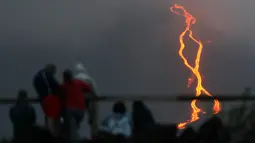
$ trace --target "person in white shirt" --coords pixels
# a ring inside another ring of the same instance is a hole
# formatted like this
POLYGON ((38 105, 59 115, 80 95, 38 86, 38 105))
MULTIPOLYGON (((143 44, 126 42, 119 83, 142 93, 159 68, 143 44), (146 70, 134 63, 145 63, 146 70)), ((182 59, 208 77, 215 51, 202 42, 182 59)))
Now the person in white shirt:
POLYGON ((115 135, 120 135, 125 137, 128 138, 131 136, 132 132, 132 126, 131 119, 127 112, 126 113, 126 108, 124 103, 120 101, 118 102, 116 102, 113 107, 113 111, 112 114, 107 117, 103 120, 102 125, 103 126, 102 130, 110 134, 115 135))
POLYGON ((86 82, 86 83, 91 85, 93 89, 93 93, 97 95, 98 95, 96 82, 95 81, 89 74, 87 70, 82 63, 80 63, 80 62, 76 64, 75 67, 76 74, 75 74, 74 78, 81 80, 85 82, 86 82))

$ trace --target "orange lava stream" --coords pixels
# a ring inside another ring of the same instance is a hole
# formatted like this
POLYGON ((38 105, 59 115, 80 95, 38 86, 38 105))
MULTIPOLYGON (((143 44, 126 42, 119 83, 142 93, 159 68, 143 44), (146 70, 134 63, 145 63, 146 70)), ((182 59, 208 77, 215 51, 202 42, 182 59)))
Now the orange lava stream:
MULTIPOLYGON (((180 44, 179 55, 183 61, 186 67, 190 70, 191 70, 197 80, 196 91, 196 95, 197 97, 201 95, 202 93, 208 96, 212 97, 212 95, 203 87, 201 74, 200 74, 199 70, 200 66, 200 60, 203 48, 203 43, 195 38, 194 39, 192 28, 191 30, 191 25, 195 24, 196 22, 196 18, 194 17, 188 12, 186 10, 184 7, 177 4, 173 5, 175 6, 170 7, 171 12, 184 17, 185 19, 186 27, 184 31, 180 34, 179 39, 180 44), (184 37, 187 33, 189 37, 189 38, 193 40, 194 42, 198 44, 198 48, 195 61, 195 66, 193 67, 186 58, 183 53, 183 51, 185 48, 184 37), (183 12, 181 13, 175 10, 179 10, 183 12)), ((194 122, 198 120, 199 118, 199 114, 200 112, 204 113, 201 109, 196 106, 196 99, 193 99, 191 103, 192 110, 191 119, 187 120, 186 122, 180 123, 178 124, 178 128, 181 129, 185 128, 186 125, 192 122, 194 122)), ((221 109, 219 101, 215 99, 214 101, 213 112, 215 114, 219 113, 221 109)), ((192 78, 193 77, 189 78, 188 87, 193 82, 192 78)))

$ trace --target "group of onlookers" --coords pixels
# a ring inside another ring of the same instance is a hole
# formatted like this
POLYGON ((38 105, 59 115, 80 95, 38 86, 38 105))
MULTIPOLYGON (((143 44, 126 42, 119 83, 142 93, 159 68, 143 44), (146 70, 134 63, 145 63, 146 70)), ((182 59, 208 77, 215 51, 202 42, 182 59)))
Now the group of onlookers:
MULTIPOLYGON (((101 123, 102 127, 96 136, 90 140, 83 139, 77 142, 106 143, 104 142, 119 143, 135 142, 140 143, 152 143, 156 142, 167 143, 171 142, 182 143, 195 143, 199 142, 204 143, 230 143, 232 137, 230 133, 235 131, 223 125, 221 119, 216 116, 209 119, 196 131, 194 129, 190 128, 185 129, 182 134, 178 138, 176 125, 163 125, 156 123, 154 118, 149 109, 143 102, 139 101, 134 101, 131 111, 127 111, 127 109, 123 101, 119 101, 113 104, 112 111, 101 123)), ((36 120, 35 112, 32 107, 28 104, 27 100, 27 95, 25 91, 20 91, 18 97, 16 105, 11 108, 10 113, 11 121, 12 119, 14 130, 17 132, 14 132, 14 138, 13 142, 17 143, 22 142, 38 142, 42 143, 49 142, 53 143, 57 142, 62 143, 73 141, 60 136, 56 137, 56 136, 52 131, 35 126, 36 120), (23 134, 26 132, 28 134, 23 134)), ((254 140, 253 135, 245 136, 245 143, 248 139, 250 141, 254 140)), ((255 133, 253 131, 248 133, 255 133)))
MULTIPOLYGON (((45 128, 36 125, 36 113, 32 105, 29 105, 27 91, 21 89, 18 93, 17 102, 10 109, 10 118, 13 124, 13 143, 26 142, 33 142, 42 143, 49 142, 54 143, 58 142, 64 143, 75 142, 79 141, 84 142, 102 143, 109 142, 113 143, 126 142, 149 143, 160 142, 195 143, 199 142, 206 143, 229 143, 231 140, 230 128, 223 125, 221 119, 216 116, 208 120, 196 131, 191 128, 185 129, 180 137, 176 137, 177 130, 176 125, 165 126, 157 123, 148 107, 141 101, 134 101, 132 107, 132 111, 128 111, 123 101, 119 101, 113 104, 112 111, 101 123, 101 127, 97 135, 92 138, 92 140, 81 140, 78 136, 77 130, 79 129, 85 113, 86 111, 90 111, 88 99, 86 100, 88 95, 96 95, 93 88, 93 82, 88 82, 87 77, 80 74, 79 78, 73 76, 72 71, 68 69, 63 72, 63 81, 61 84, 53 77, 56 72, 56 67, 52 64, 48 64, 34 76, 33 84, 37 92, 40 103, 45 115, 45 128)), ((255 140, 253 129, 246 134, 244 142, 249 142, 255 140)))
MULTIPOLYGON (((95 88, 95 83, 82 66, 80 63, 76 68, 80 71, 75 77, 72 71, 66 68, 62 74, 63 79, 62 83, 56 80, 55 76, 57 69, 54 64, 48 64, 36 73, 33 79, 33 85, 36 92, 45 117, 45 129, 55 138, 61 137, 62 138, 66 138, 72 140, 78 140, 79 137, 77 132, 84 117, 86 111, 88 111, 88 115, 90 115, 90 103, 87 99, 88 96, 97 97, 97 94, 95 88)), ((142 129, 155 123, 153 117, 148 109, 140 100, 133 103, 133 109, 132 113, 128 112, 125 105, 121 100, 113 104, 112 113, 102 121, 101 126, 100 133, 107 134, 119 135, 129 139, 133 132, 137 132, 142 129)), ((32 105, 28 101, 28 95, 26 90, 20 90, 18 93, 17 101, 15 105, 10 108, 10 118, 13 124, 14 133, 14 137, 22 137, 28 128, 36 126, 36 113, 32 105)), ((88 118, 88 123, 92 123, 90 116, 88 118)))
MULTIPOLYGON (((86 111, 90 111, 89 104, 86 99, 86 93, 90 93, 91 96, 96 96, 93 88, 93 82, 89 83, 89 79, 85 77, 81 72, 78 78, 74 77, 73 72, 69 69, 64 70, 62 74, 63 79, 62 83, 58 82, 55 77, 57 69, 54 64, 48 64, 36 73, 33 79, 33 85, 35 90, 38 95, 39 102, 41 106, 45 116, 45 126, 52 136, 57 137, 63 135, 69 139, 73 140, 77 139, 77 131, 83 118, 86 111)), ((24 127, 33 126, 36 122, 36 116, 34 108, 28 103, 27 92, 24 90, 19 90, 17 102, 10 110, 10 117, 13 124, 14 130, 14 136, 17 136, 24 131, 24 127)), ((77 68, 82 69, 81 64, 77 68)))
MULTIPOLYGON (((74 76, 72 70, 66 69, 62 74, 63 79, 62 84, 55 79, 56 67, 54 64, 47 64, 44 68, 38 71, 35 75, 33 80, 33 84, 38 96, 39 101, 45 116, 45 127, 43 128, 36 125, 36 113, 32 105, 28 101, 28 95, 26 90, 21 90, 18 92, 17 103, 10 108, 10 118, 13 124, 13 142, 30 141, 41 140, 37 142, 49 142, 49 140, 56 142, 71 142, 80 140, 77 132, 87 110, 90 116, 89 100, 86 100, 88 96, 96 97, 94 80, 93 82, 86 73, 79 73, 78 76, 74 76)), ((127 111, 125 104, 121 100, 113 104, 112 111, 101 123, 101 127, 97 135, 93 139, 94 142, 105 142, 99 139, 114 138, 111 142, 122 142, 127 141, 131 138, 136 142, 152 142, 153 140, 152 136, 155 136, 161 134, 159 138, 163 139, 165 138, 172 142, 171 138, 175 138, 176 125, 173 130, 169 128, 165 131, 162 127, 160 130, 157 129, 160 125, 156 123, 152 114, 148 107, 141 101, 133 101, 132 111, 127 111), (174 132, 166 133, 171 130, 174 132)), ((215 117, 205 123, 200 129, 198 135, 194 130, 190 129, 185 130, 178 142, 216 142, 228 142, 229 138, 228 135, 221 138, 221 132, 225 131, 219 118, 215 117)), ((81 65, 76 66, 79 70, 83 69, 81 65)), ((91 123, 91 118, 89 118, 89 123, 91 123)), ((157 140, 160 142, 165 142, 162 140, 157 140)), ((227 135, 227 132, 223 133, 227 135)))
MULTIPOLYGON (((128 112, 125 105, 123 101, 119 101, 113 104, 112 111, 101 123, 101 127, 97 135, 93 140, 97 141, 101 139, 104 139, 110 136, 117 137, 118 140, 121 141, 130 139, 135 134, 139 134, 143 132, 151 127, 155 126, 155 121, 149 109, 145 106, 143 102, 139 101, 135 101, 133 104, 132 111, 128 112)), ((14 142, 18 142, 31 140, 31 142, 40 139, 41 142, 48 140, 62 141, 63 142, 68 140, 67 137, 59 136, 55 132, 60 133, 59 130, 68 130, 65 128, 61 129, 55 126, 58 118, 50 116, 47 112, 46 114, 48 118, 46 126, 47 128, 38 127, 36 124, 36 114, 34 109, 27 101, 28 97, 26 91, 21 90, 18 94, 18 99, 16 104, 11 108, 10 113, 10 117, 13 124, 14 134, 13 133, 14 142)), ((75 123, 78 127, 82 120, 83 112, 79 113, 76 118, 74 114, 66 116, 75 118, 75 123)), ((81 139, 73 140, 74 138, 68 141, 77 141, 81 139)), ((70 113, 77 111, 66 111, 70 113)), ((68 121, 71 119, 67 119, 63 119, 68 121)), ((71 134, 69 137, 71 138, 71 134)), ((65 133, 62 134, 66 135, 65 133)))
MULTIPOLYGON (((176 125, 172 126, 164 127, 156 123, 152 114, 148 107, 141 101, 133 101, 132 111, 128 111, 123 101, 115 102, 112 108, 112 112, 101 122, 101 127, 97 135, 91 140, 80 140, 77 132, 87 110, 90 116, 90 103, 87 99, 87 96, 96 97, 95 86, 94 82, 85 71, 81 64, 76 67, 81 72, 74 76, 72 70, 66 69, 62 74, 63 79, 62 84, 55 79, 56 67, 54 64, 47 64, 44 68, 38 71, 35 75, 33 80, 33 84, 38 96, 39 101, 45 116, 45 127, 36 126, 36 113, 32 105, 28 101, 28 94, 26 90, 20 90, 18 93, 17 101, 10 109, 10 118, 13 125, 13 143, 26 142, 26 143, 33 142, 42 143, 49 142, 53 143, 57 142, 62 143, 81 141, 99 143, 109 142, 113 143, 124 142, 135 142, 139 143, 158 142, 197 143, 197 142, 206 143, 228 143, 233 141, 236 136, 230 135, 235 133, 238 129, 228 127, 223 124, 220 118, 215 116, 206 121, 197 131, 191 128, 185 129, 180 137, 176 136, 177 130, 176 125)), ((252 127, 250 130, 244 133, 241 142, 250 143, 255 140, 254 134, 255 132, 252 127)), ((89 118, 89 123, 91 123, 91 118, 89 118)))
POLYGON ((56 66, 52 64, 48 64, 41 70, 35 75, 33 83, 34 87, 38 94, 40 102, 46 117, 46 125, 53 136, 58 136, 61 134, 62 128, 64 128, 67 136, 71 139, 75 140, 77 137, 77 131, 84 116, 86 110, 90 111, 88 104, 85 100, 86 100, 86 93, 91 93, 95 96, 92 84, 87 83, 87 82, 77 78, 75 78, 72 71, 67 69, 62 73, 63 81, 61 84, 56 80, 54 76, 56 72, 56 66), (63 118, 63 124, 59 123, 61 118, 63 118))

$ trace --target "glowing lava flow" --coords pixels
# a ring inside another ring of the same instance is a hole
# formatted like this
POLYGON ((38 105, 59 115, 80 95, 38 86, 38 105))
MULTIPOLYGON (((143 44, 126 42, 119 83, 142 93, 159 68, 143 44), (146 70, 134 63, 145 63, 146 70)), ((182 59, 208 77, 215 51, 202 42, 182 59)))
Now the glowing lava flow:
MULTIPOLYGON (((180 34, 179 39, 180 44, 179 55, 182 59, 186 67, 191 70, 197 80, 196 91, 196 96, 200 96, 203 93, 207 95, 212 97, 212 95, 203 87, 201 74, 200 74, 199 70, 200 66, 200 60, 202 52, 203 46, 202 42, 201 41, 194 38, 193 33, 190 26, 196 23, 196 18, 194 17, 189 13, 188 13, 184 7, 177 4, 173 5, 175 6, 170 7, 171 12, 172 12, 185 18, 186 27, 184 31, 180 34), (187 33, 189 37, 189 38, 193 40, 194 42, 198 44, 198 48, 195 61, 195 66, 193 67, 186 58, 183 53, 184 47, 185 49, 184 37, 187 33), (181 13, 177 12, 176 10, 179 10, 183 12, 181 13)), ((191 101, 192 112, 191 119, 188 120, 188 121, 181 123, 178 124, 178 128, 181 129, 185 128, 186 125, 199 119, 199 115, 198 114, 203 111, 202 110, 196 106, 196 99, 195 99, 191 101)), ((213 113, 216 114, 220 112, 221 108, 220 106, 220 102, 218 100, 214 100, 213 113)), ((192 83, 194 78, 190 77, 188 83, 188 87, 192 83)))

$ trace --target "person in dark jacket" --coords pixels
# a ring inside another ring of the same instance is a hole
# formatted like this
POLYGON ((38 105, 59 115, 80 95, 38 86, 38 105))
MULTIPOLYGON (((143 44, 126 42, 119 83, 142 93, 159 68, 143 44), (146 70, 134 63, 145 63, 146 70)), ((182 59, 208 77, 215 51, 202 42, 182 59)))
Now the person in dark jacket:
POLYGON ((223 124, 222 120, 218 117, 216 116, 214 116, 210 118, 201 125, 198 131, 199 135, 199 138, 201 142, 211 143, 216 142, 219 140, 219 132, 223 130, 223 124))
POLYGON ((57 70, 55 65, 53 64, 47 64, 44 68, 38 71, 35 75, 33 79, 33 85, 38 95, 38 97, 40 101, 41 104, 43 100, 43 99, 50 94, 58 94, 59 90, 59 84, 55 78, 56 70, 57 70))
POLYGON ((178 143, 195 143, 199 142, 198 140, 198 136, 196 132, 193 128, 189 127, 190 128, 186 128, 181 135, 178 140, 178 143))
POLYGON ((141 101, 135 101, 132 106, 133 110, 132 113, 133 127, 133 131, 134 133, 141 132, 156 125, 155 119, 154 118, 149 108, 141 101))
POLYGON ((16 104, 10 108, 9 114, 11 121, 13 125, 14 135, 14 137, 18 136, 24 132, 26 131, 24 130, 32 126, 36 123, 36 114, 34 108, 30 105, 29 104, 27 100, 27 92, 24 90, 20 90, 18 94, 18 96, 16 104))
MULTIPOLYGON (((41 127, 37 125, 36 125, 26 128, 26 132, 23 133, 22 136, 18 136, 12 139, 11 143, 57 143, 58 138, 53 137, 49 131, 45 128, 41 127)), ((67 143, 62 141, 58 143, 67 143)))
MULTIPOLYGON (((57 70, 55 65, 53 64, 47 64, 44 68, 38 71, 35 75, 33 79, 33 85, 35 89, 36 93, 37 91, 39 101, 44 111, 43 102, 46 96, 51 95, 55 95, 59 94, 60 89, 60 85, 59 84, 55 78, 56 70, 57 70)), ((45 124, 47 127, 47 116, 45 116, 45 124)))

